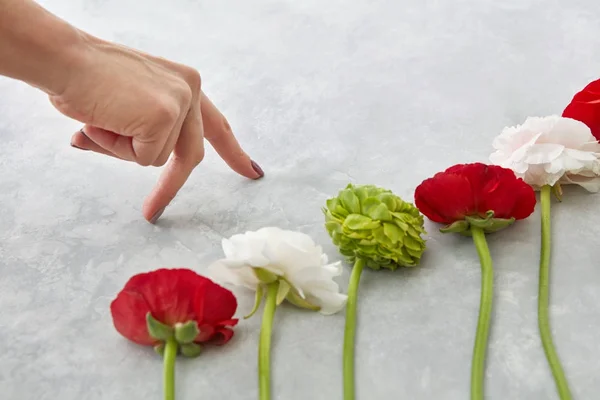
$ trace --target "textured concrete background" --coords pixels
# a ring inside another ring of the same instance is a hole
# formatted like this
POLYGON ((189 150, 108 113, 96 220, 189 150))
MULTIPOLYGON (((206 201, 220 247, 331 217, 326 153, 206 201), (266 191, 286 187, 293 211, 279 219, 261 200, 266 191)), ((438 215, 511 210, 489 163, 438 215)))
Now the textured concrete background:
MULTIPOLYGON (((520 124, 527 116, 560 113, 575 92, 600 75, 600 12, 595 0, 454 0, 328 0, 222 0, 218 1, 45 0, 45 7, 95 35, 195 66, 203 74, 205 91, 224 112, 247 150, 268 174, 264 180, 250 183, 231 172, 212 150, 156 227, 141 219, 141 204, 160 172, 69 148, 69 135, 80 127, 55 112, 42 94, 20 83, 0 79, 0 394, 9 400, 120 400, 161 398, 161 360, 151 351, 128 343, 113 330, 108 306, 130 275, 160 267, 187 266, 201 272, 221 254, 220 238, 267 225, 303 230, 324 245, 332 260, 338 257, 324 229, 320 206, 347 183, 371 183, 387 187, 409 201, 419 181, 457 162, 487 161, 493 137, 506 125, 520 124)), ((420 269, 390 273, 365 273, 360 290, 357 374, 359 399, 463 400, 468 398, 470 360, 479 300, 480 276, 476 251, 468 239, 438 234, 436 225, 428 224, 429 246, 420 269)), ((599 397, 600 267, 598 197, 573 188, 553 209, 554 253, 552 272, 552 319, 556 342, 577 399, 590 400, 599 397)), ((539 212, 489 239, 495 266, 495 313, 490 342, 486 392, 490 400, 548 400, 557 399, 537 333, 536 312, 539 212)), ((277 312, 273 346, 274 399, 340 400, 343 314, 326 317, 283 306, 277 312)), ((260 317, 241 323, 232 342, 222 349, 208 350, 201 358, 177 363, 178 399, 257 399, 256 357, 260 317)), ((239 291, 241 316, 252 306, 252 293, 239 291)), ((349 268, 339 282, 346 287, 349 268)))

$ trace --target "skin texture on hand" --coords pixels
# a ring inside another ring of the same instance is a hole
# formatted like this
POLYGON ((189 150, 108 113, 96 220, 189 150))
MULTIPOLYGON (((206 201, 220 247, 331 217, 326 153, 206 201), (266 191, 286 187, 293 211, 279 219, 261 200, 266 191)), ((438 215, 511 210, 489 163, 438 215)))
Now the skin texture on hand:
POLYGON ((143 166, 164 166, 164 170, 154 189, 144 201, 143 214, 148 221, 155 222, 182 187, 196 166, 203 160, 205 137, 232 170, 252 180, 263 176, 262 169, 243 151, 226 119, 202 91, 200 74, 193 68, 99 39, 78 30, 28 0, 0 0, 0 9, 4 14, 2 21, 27 20, 27 26, 35 27, 24 34, 21 23, 6 23, 0 30, 0 73, 24 81, 45 91, 54 107, 63 114, 82 123, 84 127, 71 138, 71 146, 136 163, 143 166))
POLYGON ((71 141, 73 146, 116 157, 143 165, 166 166, 155 188, 144 202, 143 213, 145 218, 153 223, 175 196, 204 156, 204 137, 208 140, 218 153, 234 171, 250 179, 258 179, 264 174, 243 150, 234 135, 226 119, 201 90, 201 79, 199 73, 192 68, 114 44, 90 38, 82 57, 80 67, 74 72, 64 92, 59 95, 50 95, 50 101, 62 113, 86 124, 82 132, 74 134, 71 141))

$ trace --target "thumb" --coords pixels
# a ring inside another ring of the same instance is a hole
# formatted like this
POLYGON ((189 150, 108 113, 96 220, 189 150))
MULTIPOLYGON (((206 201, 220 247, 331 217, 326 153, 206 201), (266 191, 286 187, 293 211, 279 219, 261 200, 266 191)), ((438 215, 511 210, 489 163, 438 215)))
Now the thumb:
POLYGON ((183 123, 181 132, 171 157, 167 163, 157 183, 149 196, 145 199, 143 207, 143 215, 149 222, 154 223, 158 220, 166 208, 175 197, 187 180, 195 167, 200 164, 204 156, 203 127, 197 104, 192 106, 183 123))
POLYGON ((263 177, 264 173, 260 166, 246 154, 235 137, 227 120, 202 91, 201 96, 201 103, 202 117, 204 129, 204 136, 210 143, 224 161, 236 172, 241 175, 251 179, 258 179, 263 177))

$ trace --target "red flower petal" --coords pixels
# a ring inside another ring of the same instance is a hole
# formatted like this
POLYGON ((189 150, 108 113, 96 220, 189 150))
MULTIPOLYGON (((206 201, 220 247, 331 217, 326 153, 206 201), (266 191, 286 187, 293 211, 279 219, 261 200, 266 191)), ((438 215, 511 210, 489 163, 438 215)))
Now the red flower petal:
POLYGON ((451 167, 446 170, 445 173, 452 173, 463 177, 467 179, 471 187, 471 191, 473 194, 473 209, 469 214, 479 214, 483 215, 489 210, 483 210, 480 204, 481 202, 481 194, 486 184, 489 184, 490 179, 493 179, 495 170, 490 171, 490 166, 482 163, 472 163, 470 164, 459 164, 451 167))
POLYGON ((494 210, 494 218, 502 218, 507 219, 514 218, 518 220, 528 217, 534 210, 536 202, 535 194, 531 187, 521 179, 516 177, 512 170, 507 169, 496 166, 490 166, 492 171, 490 178, 487 183, 482 192, 482 198, 480 204, 480 212, 484 213, 489 210, 494 210))
MULTIPOLYGON (((578 102, 576 101, 569 104, 564 110, 562 115, 563 117, 577 120, 587 125, 596 139, 600 141, 600 103, 594 103, 578 102)), ((600 96, 599 94, 598 100, 600 100, 600 96)))
POLYGON ((514 195, 519 198, 519 200, 512 211, 512 216, 517 220, 524 219, 528 217, 534 212, 535 206, 537 202, 535 194, 531 188, 528 184, 521 180, 522 184, 520 187, 515 187, 514 191, 514 195))
POLYGON ((464 177, 456 174, 443 172, 435 175, 435 176, 424 181, 418 186, 415 192, 415 205, 421 212, 431 220, 435 222, 447 224, 463 219, 465 215, 469 215, 474 210, 473 195, 469 181, 464 177))
POLYGON ((227 343, 233 336, 235 332, 231 329, 227 328, 219 328, 219 330, 218 330, 213 338, 212 342, 216 345, 223 345, 227 343))
POLYGON ((233 326, 237 323, 237 319, 232 319, 237 309, 237 301, 232 292, 204 277, 197 290, 194 305, 195 313, 201 332, 196 341, 205 341, 210 340, 223 328, 228 325, 233 326), (208 325, 214 327, 210 332, 205 331, 208 325))
POLYGON ((157 342, 147 333, 146 318, 147 313, 151 312, 154 318, 167 325, 173 326, 178 323, 184 323, 192 320, 196 321, 201 332, 196 340, 200 342, 216 340, 222 343, 230 338, 233 332, 226 327, 236 325, 238 320, 232 318, 237 308, 237 301, 233 293, 208 279, 188 269, 161 269, 147 273, 143 273, 133 276, 118 295, 111 305, 111 312, 116 330, 130 340, 143 345, 152 345, 157 342))
POLYGON ((593 81, 586 85, 582 91, 583 92, 600 93, 600 79, 593 81))
POLYGON ((199 324, 205 324, 207 323, 214 324, 231 319, 237 310, 237 300, 231 291, 215 283, 207 278, 202 277, 203 280, 199 286, 194 303, 194 310, 199 324))
POLYGON ((127 283, 124 290, 134 291, 142 295, 148 304, 153 316, 159 321, 165 324, 172 326, 179 322, 184 323, 195 318, 192 302, 194 301, 199 275, 193 271, 186 269, 160 269, 152 272, 137 275, 131 278, 127 283))
POLYGON ((423 214, 433 221, 448 224, 462 219, 466 216, 484 216, 488 210, 494 211, 496 218, 512 218, 521 219, 527 217, 533 212, 536 202, 534 190, 521 179, 516 177, 513 171, 499 166, 476 163, 455 165, 429 179, 425 180, 417 189, 415 193, 415 204, 423 214))
POLYGON ((148 306, 142 295, 132 291, 122 290, 111 304, 110 308, 114 326, 121 335, 134 342, 143 345, 153 345, 156 341, 149 336, 146 325, 146 314, 150 311, 148 306))
POLYGON ((200 332, 194 341, 198 343, 201 343, 210 341, 214 336, 216 332, 216 328, 214 326, 210 325, 198 325, 199 330, 200 332))
POLYGON ((596 139, 600 141, 600 80, 597 80, 590 83, 581 91, 575 94, 569 105, 565 109, 562 115, 563 117, 577 120, 587 125, 596 139))

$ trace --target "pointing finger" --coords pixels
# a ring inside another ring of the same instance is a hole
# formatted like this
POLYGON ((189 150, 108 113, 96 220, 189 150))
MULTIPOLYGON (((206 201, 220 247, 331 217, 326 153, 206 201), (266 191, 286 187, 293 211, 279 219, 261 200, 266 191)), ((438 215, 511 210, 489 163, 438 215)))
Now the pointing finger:
POLYGON ((251 159, 244 151, 235 137, 227 120, 203 92, 201 94, 201 101, 202 119, 204 127, 204 135, 223 160, 235 171, 241 175, 251 179, 258 179, 264 176, 264 173, 258 164, 251 159))
POLYGON ((196 166, 201 162, 204 156, 203 131, 202 119, 199 114, 198 105, 193 105, 183 123, 180 135, 171 158, 167 163, 154 189, 146 199, 143 206, 143 213, 145 218, 151 223, 155 223, 162 214, 165 208, 174 198, 178 192, 183 186, 196 166))

